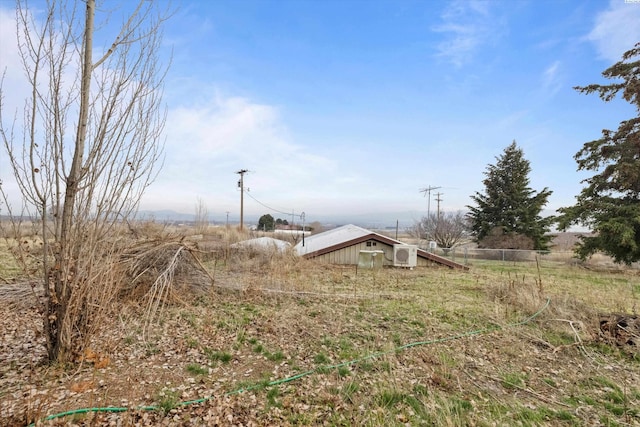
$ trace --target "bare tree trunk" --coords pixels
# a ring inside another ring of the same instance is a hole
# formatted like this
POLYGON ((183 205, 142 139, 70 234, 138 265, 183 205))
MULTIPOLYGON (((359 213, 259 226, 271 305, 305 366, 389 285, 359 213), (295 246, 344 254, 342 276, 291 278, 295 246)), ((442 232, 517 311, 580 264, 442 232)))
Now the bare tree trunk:
POLYGON ((92 73, 92 53, 95 0, 86 0, 85 27, 83 37, 83 44, 80 98, 75 146, 70 170, 66 178, 66 186, 62 211, 60 234, 56 236, 55 263, 52 272, 56 298, 48 298, 47 303, 47 309, 45 322, 49 322, 47 341, 48 356, 50 360, 57 360, 59 356, 64 359, 66 355, 60 355, 60 351, 69 350, 72 332, 63 330, 66 324, 65 320, 72 291, 73 281, 69 280, 75 274, 74 267, 76 255, 70 236, 70 231, 73 218, 74 207, 80 180, 80 172, 84 154, 87 131, 87 121, 89 106, 89 97, 92 73))

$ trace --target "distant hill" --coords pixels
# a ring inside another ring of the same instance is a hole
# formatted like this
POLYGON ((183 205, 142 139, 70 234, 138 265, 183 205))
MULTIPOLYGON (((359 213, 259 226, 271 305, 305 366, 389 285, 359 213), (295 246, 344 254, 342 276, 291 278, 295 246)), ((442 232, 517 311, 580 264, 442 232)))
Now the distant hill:
MULTIPOLYGON (((306 219, 306 223, 319 222, 325 225, 334 225, 355 224, 370 229, 395 229, 397 220, 399 229, 403 230, 415 223, 413 222, 419 220, 422 214, 415 212, 393 212, 391 213, 345 214, 325 215, 315 215, 307 214, 306 219)), ((188 214, 170 210, 143 210, 138 212, 137 219, 152 219, 158 221, 169 222, 191 222, 195 221, 195 214, 188 214)), ((208 216, 210 223, 215 223, 222 224, 226 223, 226 214, 221 214, 209 213, 208 216)), ((246 215, 244 219, 245 223, 250 224, 256 224, 259 218, 262 214, 258 215, 246 215)), ((229 222, 233 224, 238 222, 237 213, 230 217, 229 222)), ((274 214, 273 217, 280 217, 291 222, 291 216, 274 214)), ((295 217, 295 223, 299 223, 301 218, 295 217)))
POLYGON ((178 212, 171 210, 158 210, 154 211, 148 210, 142 210, 137 213, 136 218, 141 219, 152 219, 158 221, 195 221, 195 214, 186 214, 178 212))

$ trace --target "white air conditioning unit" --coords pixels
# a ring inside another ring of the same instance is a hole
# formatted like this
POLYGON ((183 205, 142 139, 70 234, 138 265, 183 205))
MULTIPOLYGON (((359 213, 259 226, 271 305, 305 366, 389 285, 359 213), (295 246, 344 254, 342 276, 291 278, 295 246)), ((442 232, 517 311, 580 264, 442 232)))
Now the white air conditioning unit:
POLYGON ((417 264, 417 246, 413 245, 395 244, 394 247, 393 259, 394 263, 393 265, 397 267, 415 267, 417 264))

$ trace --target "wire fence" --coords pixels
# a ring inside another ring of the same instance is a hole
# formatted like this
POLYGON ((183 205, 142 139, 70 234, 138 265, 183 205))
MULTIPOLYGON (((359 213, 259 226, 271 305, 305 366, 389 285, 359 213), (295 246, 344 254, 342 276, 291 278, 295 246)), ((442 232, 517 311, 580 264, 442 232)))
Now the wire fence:
MULTIPOLYGON (((420 245, 420 248, 463 264, 470 265, 479 262, 489 261, 507 264, 520 263, 527 263, 550 266, 559 264, 572 265, 594 266, 612 268, 621 268, 622 266, 613 262, 612 258, 601 254, 597 254, 584 261, 578 259, 573 251, 567 250, 540 251, 530 250, 500 249, 485 249, 463 246, 450 249, 435 248, 435 249, 420 245)), ((636 269, 640 269, 640 263, 634 263, 631 268, 636 269)))

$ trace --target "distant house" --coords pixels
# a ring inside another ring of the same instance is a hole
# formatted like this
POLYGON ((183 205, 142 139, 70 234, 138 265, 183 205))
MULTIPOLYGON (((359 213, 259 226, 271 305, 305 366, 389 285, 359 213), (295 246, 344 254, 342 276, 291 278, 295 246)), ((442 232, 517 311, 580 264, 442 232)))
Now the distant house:
MULTIPOLYGON (((361 252, 378 252, 384 257, 383 266, 394 266, 394 245, 404 244, 400 241, 354 225, 350 224, 304 238, 304 242, 300 241, 293 249, 297 254, 306 258, 313 258, 330 264, 349 265, 358 265, 361 252)), ((434 264, 444 265, 451 268, 468 269, 468 267, 445 258, 431 253, 421 249, 417 249, 416 266, 430 266, 434 264)))

